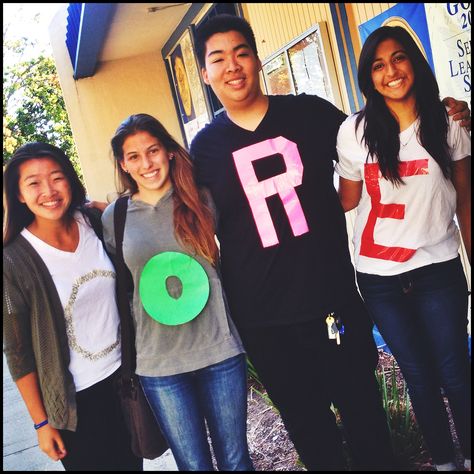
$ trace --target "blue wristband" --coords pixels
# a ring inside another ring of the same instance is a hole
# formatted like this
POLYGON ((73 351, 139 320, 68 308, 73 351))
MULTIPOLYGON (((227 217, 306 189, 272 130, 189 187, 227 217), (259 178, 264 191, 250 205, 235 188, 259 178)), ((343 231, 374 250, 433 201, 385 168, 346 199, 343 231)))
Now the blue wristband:
POLYGON ((48 419, 45 419, 45 420, 37 424, 34 424, 34 429, 37 430, 43 426, 47 424, 48 424, 48 419))

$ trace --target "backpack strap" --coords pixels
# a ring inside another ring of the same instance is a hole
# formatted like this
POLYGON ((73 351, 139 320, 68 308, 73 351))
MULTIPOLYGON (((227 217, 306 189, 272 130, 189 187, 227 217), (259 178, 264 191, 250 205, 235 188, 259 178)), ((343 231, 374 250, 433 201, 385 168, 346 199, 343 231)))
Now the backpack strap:
POLYGON ((135 371, 136 363, 135 334, 130 305, 130 291, 133 290, 133 281, 130 272, 123 259, 123 239, 128 203, 128 196, 122 196, 115 201, 114 214, 114 227, 115 237, 116 259, 115 263, 116 271, 116 276, 117 302, 120 316, 121 328, 121 355, 122 365, 121 370, 123 379, 130 380, 135 371))

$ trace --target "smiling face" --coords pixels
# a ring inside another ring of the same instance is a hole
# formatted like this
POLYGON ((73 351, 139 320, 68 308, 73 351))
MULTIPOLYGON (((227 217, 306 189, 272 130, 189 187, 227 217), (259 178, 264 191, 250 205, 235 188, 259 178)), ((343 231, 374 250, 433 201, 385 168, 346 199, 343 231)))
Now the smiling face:
POLYGON ((206 41, 205 66, 202 70, 203 79, 205 83, 211 86, 214 92, 226 109, 230 110, 251 105, 255 99, 260 98, 263 94, 260 87, 259 74, 261 64, 242 34, 236 31, 229 31, 224 33, 217 33, 213 35, 206 41))
POLYGON ((19 201, 25 204, 34 215, 37 222, 44 220, 59 220, 63 219, 72 201, 72 193, 70 184, 61 167, 54 159, 44 157, 27 160, 18 166, 19 177, 18 186, 19 191, 18 196, 19 201))
POLYGON ((146 202, 155 203, 171 188, 170 165, 170 159, 172 159, 172 154, 165 149, 159 140, 146 131, 140 131, 127 137, 123 143, 123 159, 120 163, 121 168, 136 182, 138 189, 138 197, 146 202))
POLYGON ((371 76, 375 88, 384 98, 388 106, 394 102, 401 102, 409 100, 413 97, 414 91, 415 76, 412 64, 402 45, 398 41, 389 38, 381 42, 378 46, 375 53, 372 68, 371 76))

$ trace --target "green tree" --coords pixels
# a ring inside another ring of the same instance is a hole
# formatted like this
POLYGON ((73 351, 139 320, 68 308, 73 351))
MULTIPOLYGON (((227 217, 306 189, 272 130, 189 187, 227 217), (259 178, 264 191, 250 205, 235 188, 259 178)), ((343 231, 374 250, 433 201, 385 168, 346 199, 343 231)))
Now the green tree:
POLYGON ((9 65, 4 66, 3 81, 4 94, 3 99, 3 165, 7 162, 18 147, 27 142, 34 141, 44 141, 58 146, 69 156, 82 181, 82 173, 67 114, 56 68, 53 59, 44 54, 30 59, 24 59, 25 50, 35 45, 25 38, 13 40, 7 40, 8 27, 3 33, 4 59, 9 56, 9 65))

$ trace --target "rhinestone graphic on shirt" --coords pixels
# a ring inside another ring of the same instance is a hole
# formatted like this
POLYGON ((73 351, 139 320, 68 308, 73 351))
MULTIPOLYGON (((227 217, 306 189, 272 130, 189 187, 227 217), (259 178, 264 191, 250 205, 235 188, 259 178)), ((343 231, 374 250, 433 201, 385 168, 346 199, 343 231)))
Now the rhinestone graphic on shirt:
POLYGON ((74 328, 73 317, 73 308, 76 301, 79 290, 81 286, 95 278, 102 277, 115 279, 115 272, 107 270, 97 270, 99 269, 86 273, 75 281, 72 287, 71 294, 64 310, 66 325, 66 331, 68 338, 70 348, 93 362, 106 356, 114 350, 120 344, 119 331, 117 333, 117 339, 112 344, 97 352, 92 352, 82 347, 78 342, 74 328))

